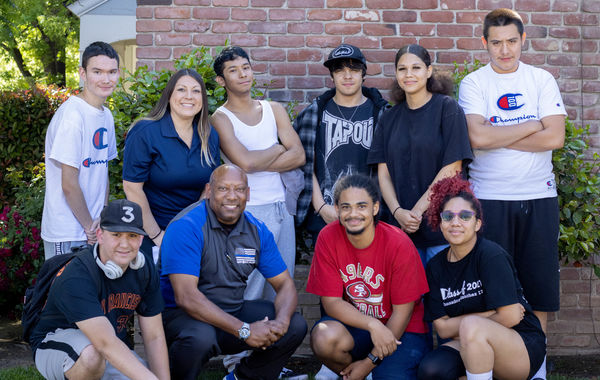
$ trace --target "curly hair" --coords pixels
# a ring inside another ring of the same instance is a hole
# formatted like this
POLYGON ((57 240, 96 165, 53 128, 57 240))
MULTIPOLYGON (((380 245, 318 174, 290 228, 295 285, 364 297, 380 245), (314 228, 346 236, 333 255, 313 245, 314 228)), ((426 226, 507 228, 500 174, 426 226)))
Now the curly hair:
POLYGON ((470 203, 477 219, 482 220, 482 208, 480 202, 475 196, 468 181, 464 179, 460 173, 452 177, 448 177, 438 181, 433 186, 431 190, 430 201, 429 207, 426 212, 426 217, 430 226, 434 230, 439 228, 441 221, 440 213, 443 211, 445 205, 453 198, 459 197, 470 203))

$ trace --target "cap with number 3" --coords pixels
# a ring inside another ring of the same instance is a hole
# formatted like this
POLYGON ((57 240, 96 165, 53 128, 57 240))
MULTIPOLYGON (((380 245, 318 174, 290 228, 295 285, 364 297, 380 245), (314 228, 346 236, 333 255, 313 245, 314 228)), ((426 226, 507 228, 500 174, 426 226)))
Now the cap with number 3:
POLYGON ((113 232, 131 232, 143 235, 147 235, 143 229, 143 225, 142 212, 141 208, 138 204, 126 199, 120 199, 111 202, 102 210, 100 218, 100 227, 105 230, 113 232))

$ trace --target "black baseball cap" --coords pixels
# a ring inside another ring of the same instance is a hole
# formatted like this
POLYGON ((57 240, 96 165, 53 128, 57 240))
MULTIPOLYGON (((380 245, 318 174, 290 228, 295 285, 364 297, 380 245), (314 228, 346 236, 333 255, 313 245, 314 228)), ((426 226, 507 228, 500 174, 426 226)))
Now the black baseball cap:
POLYGON ((105 230, 113 232, 131 232, 143 235, 147 235, 143 229, 142 209, 137 203, 124 199, 120 199, 111 202, 102 210, 100 218, 100 227, 105 230))
POLYGON ((337 47, 331 51, 327 59, 324 64, 328 69, 335 60, 342 59, 351 59, 356 60, 366 65, 366 59, 359 48, 355 46, 347 44, 342 44, 337 47))

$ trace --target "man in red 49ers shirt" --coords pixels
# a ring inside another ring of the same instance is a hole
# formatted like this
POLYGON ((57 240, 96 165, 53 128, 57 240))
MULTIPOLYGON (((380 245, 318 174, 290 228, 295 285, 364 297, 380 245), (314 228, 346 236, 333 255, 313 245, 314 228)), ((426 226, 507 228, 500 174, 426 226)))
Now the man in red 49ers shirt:
POLYGON ((423 267, 416 249, 406 234, 399 229, 377 220, 380 204, 380 192, 376 185, 367 177, 360 175, 353 175, 343 178, 335 185, 334 201, 339 220, 331 223, 322 230, 318 238, 306 290, 321 297, 323 317, 315 325, 311 333, 311 346, 318 359, 335 372, 349 379, 362 379, 371 371, 374 380, 391 378, 415 379, 419 361, 432 347, 423 318, 422 294, 429 292, 423 267))

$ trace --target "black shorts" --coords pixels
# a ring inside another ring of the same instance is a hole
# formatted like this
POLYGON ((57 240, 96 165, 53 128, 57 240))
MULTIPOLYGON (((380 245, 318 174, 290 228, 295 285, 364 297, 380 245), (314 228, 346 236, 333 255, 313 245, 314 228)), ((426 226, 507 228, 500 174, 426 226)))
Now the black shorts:
POLYGON ((530 370, 528 379, 532 378, 543 363, 546 353, 546 337, 542 330, 538 320, 535 317, 535 324, 529 322, 529 318, 526 322, 525 318, 524 321, 514 328, 516 332, 520 335, 528 352, 530 364, 530 370))
POLYGON ((559 266, 558 253, 559 219, 558 201, 556 197, 521 201, 481 200, 484 221, 483 230, 483 236, 498 243, 512 256, 525 297, 535 311, 551 312, 559 310, 559 266))

